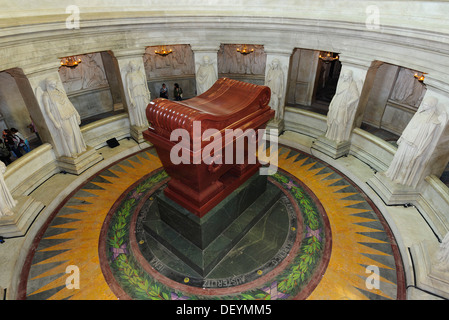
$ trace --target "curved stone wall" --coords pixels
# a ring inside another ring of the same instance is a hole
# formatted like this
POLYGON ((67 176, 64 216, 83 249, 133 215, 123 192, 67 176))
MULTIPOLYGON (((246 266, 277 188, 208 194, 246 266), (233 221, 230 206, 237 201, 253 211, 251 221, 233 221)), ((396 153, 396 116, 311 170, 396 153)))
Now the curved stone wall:
MULTIPOLYGON (((28 87, 33 88, 48 74, 56 74, 60 57, 106 51, 119 60, 140 59, 148 46, 188 44, 197 55, 218 50, 221 44, 251 43, 261 45, 269 56, 267 63, 275 57, 288 58, 296 48, 336 52, 340 54, 342 63, 363 71, 356 75, 365 79, 367 72, 376 68, 375 60, 425 72, 427 91, 438 98, 447 113, 449 109, 449 34, 445 12, 449 12, 449 3, 422 1, 283 1, 261 0, 242 1, 238 0, 223 2, 216 0, 202 2, 187 0, 166 0, 162 9, 153 1, 111 1, 92 0, 74 8, 69 1, 47 1, 43 3, 26 1, 4 2, 0 14, 0 71, 12 70, 28 87)), ((440 242, 449 229, 447 206, 449 199, 447 188, 439 182, 437 177, 430 175, 426 180, 420 196, 414 204, 421 212, 436 234, 436 243, 440 242)), ((353 132, 349 154, 370 167, 373 172, 385 170, 396 150, 357 127, 353 132)), ((326 131, 326 116, 286 107, 285 126, 286 131, 300 133, 301 137, 291 137, 290 143, 311 152, 313 140, 326 131)), ((23 169, 16 167, 8 174, 14 190, 20 190, 20 181, 36 176, 35 156, 44 152, 47 158, 54 157, 53 161, 45 162, 46 172, 57 167, 58 153, 51 147, 52 139, 43 133, 43 140, 48 143, 20 161, 25 162, 23 169), (33 166, 33 170, 27 172, 26 167, 33 166)), ((96 131, 113 137, 118 131, 121 137, 134 136, 138 141, 138 132, 133 130, 124 115, 85 127, 84 132, 94 149, 105 144, 97 139, 96 131)), ((411 244, 398 226, 396 218, 390 217, 388 221, 397 233, 407 269, 411 275, 413 266, 407 251, 411 244)), ((37 121, 43 117, 34 109, 35 97, 23 93, 29 111, 37 121)), ((426 253, 415 249, 415 258, 426 253)), ((24 261, 17 260, 18 267, 24 261)))

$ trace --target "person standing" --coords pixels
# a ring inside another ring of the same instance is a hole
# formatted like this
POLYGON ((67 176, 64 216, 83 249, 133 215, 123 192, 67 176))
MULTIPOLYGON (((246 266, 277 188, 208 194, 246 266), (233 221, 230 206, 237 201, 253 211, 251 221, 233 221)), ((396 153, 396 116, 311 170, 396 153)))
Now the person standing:
POLYGON ((182 100, 182 96, 183 92, 181 87, 180 87, 178 83, 175 83, 174 86, 174 96, 176 101, 180 101, 182 100))
POLYGON ((168 99, 168 89, 165 84, 166 83, 163 83, 161 88, 160 91, 160 97, 163 98, 168 99))
POLYGON ((27 153, 30 151, 30 147, 27 139, 15 128, 11 128, 11 132, 15 138, 19 140, 18 144, 18 148, 22 150, 26 153, 27 153))
POLYGON ((16 158, 20 158, 22 155, 18 146, 19 144, 19 139, 14 137, 10 129, 5 129, 3 132, 3 139, 8 148, 12 151, 16 158))
POLYGON ((13 161, 10 159, 11 155, 9 148, 6 145, 3 140, 0 139, 0 161, 4 162, 7 166, 8 165, 13 161))

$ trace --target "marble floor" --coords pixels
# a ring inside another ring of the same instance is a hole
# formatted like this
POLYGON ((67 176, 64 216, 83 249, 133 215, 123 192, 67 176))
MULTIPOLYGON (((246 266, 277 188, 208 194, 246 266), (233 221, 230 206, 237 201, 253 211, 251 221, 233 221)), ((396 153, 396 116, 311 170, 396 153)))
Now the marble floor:
POLYGON ((124 158, 114 160, 90 176, 62 199, 35 234, 18 283, 18 298, 30 300, 110 300, 123 299, 146 300, 253 300, 269 299, 274 300, 305 299, 312 300, 398 300, 406 298, 404 265, 393 232, 377 207, 355 183, 340 171, 309 154, 284 145, 279 148, 278 172, 269 178, 268 184, 280 193, 281 199, 255 222, 253 226, 216 266, 212 271, 205 275, 200 274, 142 230, 142 208, 151 208, 151 203, 168 179, 153 148, 137 150, 124 158))

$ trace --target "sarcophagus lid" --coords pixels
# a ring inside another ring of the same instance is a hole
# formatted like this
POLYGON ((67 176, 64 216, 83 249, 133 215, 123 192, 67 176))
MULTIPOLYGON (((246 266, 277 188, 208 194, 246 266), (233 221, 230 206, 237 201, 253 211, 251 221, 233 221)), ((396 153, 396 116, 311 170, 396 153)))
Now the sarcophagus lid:
MULTIPOLYGON (((193 138, 193 125, 194 121, 201 121, 201 132, 210 128, 220 130, 248 127, 248 124, 258 118, 265 118, 261 123, 266 123, 266 117, 269 113, 271 118, 273 112, 268 105, 271 93, 269 87, 265 86, 252 84, 226 78, 220 78, 208 91, 196 97, 182 101, 173 101, 161 98, 153 100, 148 106, 146 112, 147 118, 150 124, 149 130, 158 135, 169 139, 171 132, 175 129, 181 128, 186 130, 190 133, 190 137, 193 138)), ((253 127, 259 127, 259 121, 255 122, 253 127)))

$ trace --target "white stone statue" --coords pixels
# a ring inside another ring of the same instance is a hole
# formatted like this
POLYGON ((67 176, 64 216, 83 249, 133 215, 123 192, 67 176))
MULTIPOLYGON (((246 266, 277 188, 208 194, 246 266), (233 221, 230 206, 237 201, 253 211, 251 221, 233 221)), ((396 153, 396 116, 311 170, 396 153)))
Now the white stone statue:
POLYGON ((131 61, 129 64, 129 70, 126 74, 126 87, 129 99, 129 113, 131 125, 134 125, 140 127, 148 126, 148 122, 146 116, 146 108, 151 101, 151 97, 150 92, 147 85, 146 80, 145 74, 141 71, 135 61, 131 61))
POLYGON ((0 216, 10 216, 14 214, 15 213, 11 210, 16 206, 17 202, 17 201, 13 199, 13 198, 7 186, 6 185, 4 178, 4 174, 6 171, 6 165, 2 162, 0 160, 0 216))
POLYGON ((426 97, 417 111, 410 121, 397 142, 398 148, 390 165, 385 175, 395 182, 412 187, 416 187, 422 177, 421 176, 424 171, 436 144, 436 140, 445 121, 445 114, 439 115, 437 110, 438 100, 434 97, 426 97))
POLYGON ((203 61, 198 68, 196 76, 197 92, 197 96, 207 91, 217 80, 217 73, 215 72, 215 68, 213 63, 207 55, 203 57, 203 61))
POLYGON ((284 117, 284 107, 282 104, 282 99, 284 94, 285 84, 284 73, 280 61, 277 59, 273 59, 268 70, 265 84, 270 88, 271 92, 271 98, 269 104, 274 111, 275 109, 275 120, 282 120, 284 117))
POLYGON ((326 138, 333 141, 340 142, 349 140, 350 135, 352 128, 352 121, 359 101, 360 95, 359 88, 353 78, 353 74, 351 70, 344 70, 342 73, 338 82, 336 92, 330 103, 327 118, 327 125, 326 138))
POLYGON ((437 260, 437 262, 436 267, 442 271, 449 272, 449 232, 448 232, 442 241, 436 256, 437 260))
POLYGON ((45 89, 43 92, 42 87, 38 86, 36 95, 41 102, 44 108, 46 117, 48 117, 54 128, 48 127, 54 138, 57 150, 60 150, 61 155, 69 157, 74 157, 86 151, 86 145, 79 127, 81 120, 79 114, 62 89, 58 88, 56 80, 51 78, 47 78, 44 83, 45 89))

